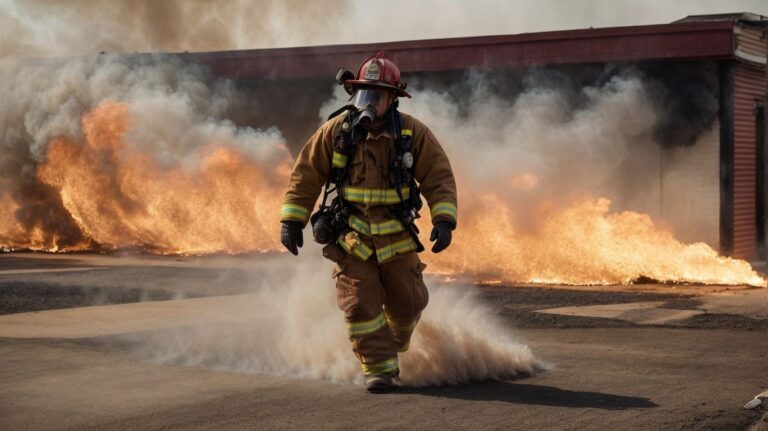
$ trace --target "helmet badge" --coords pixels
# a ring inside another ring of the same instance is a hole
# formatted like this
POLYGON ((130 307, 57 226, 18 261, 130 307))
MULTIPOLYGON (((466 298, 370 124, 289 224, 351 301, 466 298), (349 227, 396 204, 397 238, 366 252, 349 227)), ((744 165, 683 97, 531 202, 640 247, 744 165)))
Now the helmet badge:
POLYGON ((380 67, 376 61, 371 61, 366 70, 364 77, 365 80, 380 80, 380 67))

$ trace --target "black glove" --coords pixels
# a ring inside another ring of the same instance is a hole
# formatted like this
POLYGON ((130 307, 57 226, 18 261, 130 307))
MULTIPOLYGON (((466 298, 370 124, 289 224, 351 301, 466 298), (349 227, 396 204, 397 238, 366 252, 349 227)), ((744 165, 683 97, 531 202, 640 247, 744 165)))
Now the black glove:
POLYGON ((436 223, 431 233, 430 241, 436 241, 432 248, 432 253, 438 253, 444 250, 451 244, 452 236, 452 231, 454 227, 451 223, 444 221, 436 223))
POLYGON ((296 221, 283 221, 281 231, 281 243, 293 254, 298 256, 298 248, 303 247, 303 228, 301 223, 296 221))

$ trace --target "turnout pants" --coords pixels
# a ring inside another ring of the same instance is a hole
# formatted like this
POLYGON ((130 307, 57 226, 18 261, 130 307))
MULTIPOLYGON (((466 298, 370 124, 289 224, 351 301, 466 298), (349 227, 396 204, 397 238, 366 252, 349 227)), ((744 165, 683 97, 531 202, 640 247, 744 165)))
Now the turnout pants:
POLYGON ((426 265, 420 261, 417 253, 413 252, 397 256, 383 263, 379 263, 374 256, 364 262, 353 256, 349 255, 335 245, 328 245, 323 251, 326 257, 336 262, 333 275, 336 280, 338 306, 343 311, 354 353, 359 360, 364 374, 399 373, 397 354, 408 349, 411 335, 428 300, 428 294, 422 274, 426 265))

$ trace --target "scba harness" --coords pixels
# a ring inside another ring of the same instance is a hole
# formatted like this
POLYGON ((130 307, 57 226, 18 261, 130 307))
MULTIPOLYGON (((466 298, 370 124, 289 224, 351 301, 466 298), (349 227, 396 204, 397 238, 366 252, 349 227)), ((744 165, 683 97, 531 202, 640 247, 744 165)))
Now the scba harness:
MULTIPOLYGON (((425 250, 418 237, 419 232, 414 222, 418 218, 422 204, 420 192, 414 177, 414 159, 413 130, 403 128, 403 121, 395 101, 388 113, 388 126, 395 136, 396 153, 388 165, 388 178, 393 189, 388 190, 355 188, 346 184, 349 174, 349 160, 353 158, 357 145, 366 137, 368 132, 356 122, 359 113, 354 106, 348 105, 330 114, 329 120, 347 111, 347 116, 343 119, 339 132, 334 138, 334 147, 330 174, 326 182, 321 207, 310 219, 315 241, 321 244, 328 244, 349 228, 367 235, 385 235, 407 230, 416 246, 416 252, 425 250), (352 202, 363 203, 380 203, 386 206, 393 221, 379 224, 369 224, 359 217, 352 202), (328 199, 333 192, 337 193, 328 205, 328 199)), ((365 260, 368 256, 358 256, 365 260)))

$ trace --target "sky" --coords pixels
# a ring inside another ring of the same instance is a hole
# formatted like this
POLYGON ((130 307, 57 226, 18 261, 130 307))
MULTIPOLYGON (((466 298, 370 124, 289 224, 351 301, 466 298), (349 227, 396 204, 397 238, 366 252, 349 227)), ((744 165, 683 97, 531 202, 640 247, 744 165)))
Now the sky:
POLYGON ((554 0, 394 0, 332 0, 311 2, 302 0, 108 0, 0 0, 0 57, 63 56, 108 52, 207 51, 336 44, 369 43, 405 40, 535 32, 583 28, 668 23, 689 15, 737 12, 750 12, 768 16, 768 1, 764 0, 610 0, 584 0, 576 1, 554 0))

